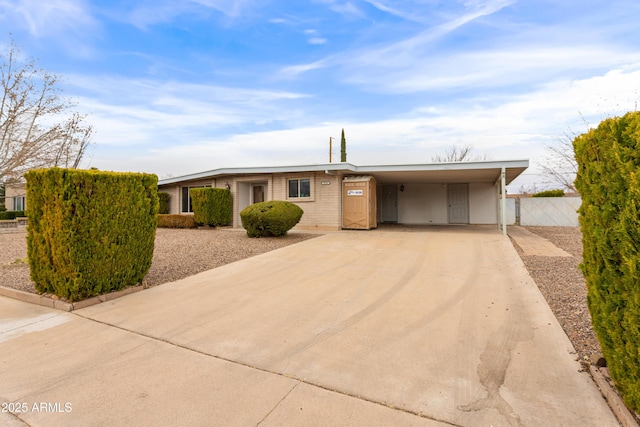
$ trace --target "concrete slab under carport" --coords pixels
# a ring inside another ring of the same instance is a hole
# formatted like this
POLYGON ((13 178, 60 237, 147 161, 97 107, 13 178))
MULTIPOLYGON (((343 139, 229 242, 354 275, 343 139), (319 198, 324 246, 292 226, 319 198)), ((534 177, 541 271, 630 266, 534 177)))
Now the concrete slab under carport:
MULTIPOLYGON (((495 227, 445 226, 401 231, 387 229, 333 233, 113 301, 77 311, 82 316, 187 349, 300 382, 300 391, 291 393, 292 399, 310 386, 398 410, 408 416, 458 425, 545 425, 616 426, 617 422, 588 375, 582 372, 571 345, 509 241, 495 227)), ((278 415, 291 401, 273 410, 278 415)), ((313 425, 317 419, 306 419, 313 425)))

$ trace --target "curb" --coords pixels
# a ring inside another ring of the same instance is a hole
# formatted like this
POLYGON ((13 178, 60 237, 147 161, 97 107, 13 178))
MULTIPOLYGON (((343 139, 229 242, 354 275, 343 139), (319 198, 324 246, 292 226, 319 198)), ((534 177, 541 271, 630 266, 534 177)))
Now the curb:
POLYGON ((68 312, 79 309, 91 306, 104 302, 110 301, 124 296, 133 293, 143 290, 145 288, 142 284, 121 290, 101 295, 72 303, 63 301, 58 299, 54 299, 46 295, 36 294, 6 287, 0 285, 0 296, 3 296, 29 303, 56 309, 68 312))
POLYGON ((589 370, 601 393, 614 413, 616 417, 623 427, 639 427, 639 425, 631 413, 624 404, 618 394, 614 391, 609 383, 599 369, 594 365, 589 365, 589 370))

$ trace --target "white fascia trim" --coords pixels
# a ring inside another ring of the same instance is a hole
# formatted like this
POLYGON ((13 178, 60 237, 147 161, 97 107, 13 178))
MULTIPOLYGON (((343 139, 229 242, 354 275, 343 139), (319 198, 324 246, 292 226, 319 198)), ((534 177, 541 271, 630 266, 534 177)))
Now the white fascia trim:
POLYGON ((322 171, 356 171, 358 167, 349 163, 332 163, 328 164, 306 165, 279 166, 269 167, 252 167, 230 168, 221 168, 194 174, 187 175, 159 180, 158 185, 164 185, 187 181, 211 178, 227 175, 237 175, 279 173, 309 172, 322 171))

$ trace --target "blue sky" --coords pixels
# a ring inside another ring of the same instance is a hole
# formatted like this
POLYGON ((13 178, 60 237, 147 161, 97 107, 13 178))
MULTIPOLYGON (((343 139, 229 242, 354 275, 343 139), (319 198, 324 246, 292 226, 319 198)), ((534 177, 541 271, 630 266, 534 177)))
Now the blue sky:
POLYGON ((453 145, 471 144, 477 154, 494 160, 530 158, 532 167, 520 184, 536 182, 537 165, 544 160, 544 145, 553 144, 566 133, 581 133, 605 118, 635 110, 640 99, 640 1, 511 0, 313 0, 309 1, 229 0, 104 0, 0 0, 0 48, 7 49, 11 32, 23 55, 37 58, 41 66, 64 77, 64 93, 78 102, 76 109, 89 114, 88 121, 95 126, 94 144, 82 165, 107 170, 152 172, 166 178, 223 167, 328 163, 329 137, 335 137, 334 160, 339 157, 340 129, 345 128, 349 161, 359 165, 424 163, 453 145))

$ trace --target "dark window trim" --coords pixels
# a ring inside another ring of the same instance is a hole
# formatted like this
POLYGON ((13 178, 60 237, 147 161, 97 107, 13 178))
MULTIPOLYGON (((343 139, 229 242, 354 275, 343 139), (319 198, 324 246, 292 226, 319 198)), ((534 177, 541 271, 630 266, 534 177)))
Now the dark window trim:
POLYGON ((181 186, 180 191, 180 213, 184 214, 187 213, 193 213, 193 209, 190 194, 190 190, 194 188, 200 188, 211 187, 211 185, 193 185, 189 186, 181 186), (188 204, 187 209, 189 210, 184 211, 185 205, 185 189, 188 189, 188 204))
POLYGON ((311 178, 305 177, 300 178, 291 178, 287 179, 287 183, 288 199, 302 199, 306 200, 311 199, 311 195, 312 191, 311 185, 312 181, 311 178), (303 189, 303 181, 307 183, 307 187, 303 189), (308 190, 304 193, 303 192, 304 190, 308 190), (291 185, 295 182, 294 186, 291 185))

